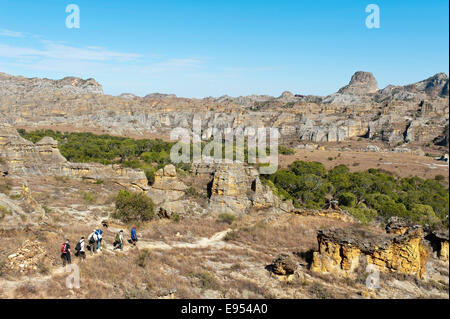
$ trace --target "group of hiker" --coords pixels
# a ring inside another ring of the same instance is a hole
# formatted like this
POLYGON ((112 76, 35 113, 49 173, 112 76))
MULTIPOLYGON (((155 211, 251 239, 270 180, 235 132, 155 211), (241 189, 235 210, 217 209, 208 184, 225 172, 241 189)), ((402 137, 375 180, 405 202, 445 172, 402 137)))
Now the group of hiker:
MULTIPOLYGON (((84 236, 80 239, 75 247, 75 256, 80 257, 83 261, 86 257, 86 249, 94 255, 98 250, 102 251, 103 247, 102 248, 103 231, 100 229, 94 229, 92 233, 89 234, 88 239, 88 244, 86 245, 84 236)), ((61 250, 61 257, 64 267, 66 264, 71 264, 71 251, 70 242, 68 238, 62 245, 61 250)), ((116 235, 113 245, 114 249, 118 249, 122 250, 124 242, 123 230, 120 230, 116 235)), ((131 230, 131 238, 127 241, 135 247, 138 240, 136 230, 136 225, 131 230)))

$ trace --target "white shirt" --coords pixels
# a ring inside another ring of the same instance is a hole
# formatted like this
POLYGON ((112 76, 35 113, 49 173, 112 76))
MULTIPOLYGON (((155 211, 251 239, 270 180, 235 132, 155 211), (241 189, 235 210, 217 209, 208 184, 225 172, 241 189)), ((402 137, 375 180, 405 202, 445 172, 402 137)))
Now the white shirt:
POLYGON ((83 252, 85 251, 85 243, 84 239, 81 239, 80 242, 80 248, 81 246, 80 251, 83 252))

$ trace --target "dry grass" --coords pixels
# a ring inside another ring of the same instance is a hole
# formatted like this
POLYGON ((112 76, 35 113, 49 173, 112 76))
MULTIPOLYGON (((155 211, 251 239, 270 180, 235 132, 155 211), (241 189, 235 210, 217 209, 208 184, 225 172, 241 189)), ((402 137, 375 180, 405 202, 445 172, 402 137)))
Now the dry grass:
MULTIPOLYGON (((432 179, 437 175, 441 175, 445 176, 448 182, 449 167, 441 166, 436 166, 436 164, 442 165, 444 162, 435 161, 432 157, 412 155, 405 153, 383 152, 385 153, 373 152, 349 151, 315 150, 313 151, 308 150, 296 150, 296 155, 280 155, 279 162, 283 169, 296 160, 316 161, 324 164, 327 169, 333 168, 335 166, 342 164, 346 165, 351 171, 364 171, 370 168, 380 168, 394 173, 402 177, 418 176, 424 178, 428 178, 432 179), (334 157, 333 161, 328 160, 329 157, 334 157), (435 168, 430 169, 430 165, 435 168)), ((349 142, 350 147, 357 147, 354 142, 349 142)), ((333 147, 342 147, 347 145, 337 145, 333 147)), ((365 148, 365 144, 358 146, 365 148)))

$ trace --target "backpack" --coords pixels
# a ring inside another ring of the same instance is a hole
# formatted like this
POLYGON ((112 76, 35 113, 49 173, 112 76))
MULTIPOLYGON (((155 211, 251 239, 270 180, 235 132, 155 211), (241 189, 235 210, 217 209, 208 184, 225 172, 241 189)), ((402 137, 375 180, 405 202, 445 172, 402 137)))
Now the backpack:
POLYGON ((90 237, 88 239, 89 243, 92 244, 96 242, 97 240, 97 235, 95 233, 91 233, 90 237))
POLYGON ((81 249, 81 242, 78 242, 75 248, 75 250, 80 251, 81 249))
POLYGON ((66 253, 66 245, 67 244, 63 243, 61 249, 61 253, 66 253))

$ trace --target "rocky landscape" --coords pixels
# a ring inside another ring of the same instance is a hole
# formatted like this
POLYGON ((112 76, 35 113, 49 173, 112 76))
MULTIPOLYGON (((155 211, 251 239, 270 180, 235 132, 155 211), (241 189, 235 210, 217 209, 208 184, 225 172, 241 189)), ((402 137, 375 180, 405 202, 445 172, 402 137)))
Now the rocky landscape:
POLYGON ((192 127, 194 115, 202 120, 203 138, 210 138, 215 130, 229 127, 235 130, 249 126, 279 128, 282 140, 297 145, 300 141, 323 142, 339 142, 358 137, 387 143, 392 146, 408 144, 415 147, 437 145, 448 147, 448 91, 449 81, 446 73, 439 73, 425 80, 405 86, 390 85, 380 90, 372 73, 359 71, 354 74, 348 84, 335 93, 324 97, 296 94, 284 92, 278 97, 252 95, 234 98, 227 96, 216 98, 190 99, 162 94, 152 94, 142 97, 126 94, 115 96, 104 95, 100 84, 92 79, 86 80, 67 78, 57 81, 45 79, 30 79, 0 74, 0 112, 3 121, 16 127, 33 128, 59 128, 63 130, 85 130, 122 135, 147 136, 158 135, 167 137, 174 127, 192 127))
POLYGON ((89 132, 139 138, 168 137, 174 127, 190 128, 194 117, 202 118, 202 136, 206 141, 218 130, 228 127, 237 131, 248 126, 280 128, 282 144, 293 148, 293 154, 280 156, 280 167, 286 167, 300 158, 326 163, 327 169, 343 163, 346 154, 356 159, 348 162, 352 172, 376 167, 394 159, 407 166, 405 170, 391 166, 390 171, 403 177, 420 176, 444 184, 448 192, 448 162, 435 160, 431 155, 439 156, 448 153, 449 78, 443 72, 417 83, 380 89, 374 76, 367 72, 356 72, 348 84, 335 93, 325 97, 285 93, 278 97, 256 96, 189 99, 163 94, 110 96, 103 94, 102 86, 92 79, 65 78, 61 80, 33 79, 0 74, 0 234, 4 242, 0 249, 0 298, 449 298, 449 253, 448 214, 446 226, 433 227, 397 217, 362 222, 328 197, 328 207, 314 208, 298 207, 265 177, 259 174, 257 166, 244 163, 193 163, 186 171, 170 163, 157 166, 151 181, 144 170, 127 166, 119 160, 113 164, 69 161, 61 154, 59 141, 47 136, 34 143, 20 135, 17 129, 37 130, 49 128, 66 132, 89 132), (126 245, 123 251, 114 250, 112 244, 116 232, 122 228, 127 232, 132 225, 115 217, 117 195, 121 190, 143 194, 153 202, 154 219, 138 223, 139 242, 137 248, 126 245), (60 245, 68 237, 73 247, 81 236, 87 236, 94 228, 104 229, 104 250, 96 255, 89 254, 84 263, 73 257, 81 272, 81 287, 68 289, 65 284, 67 276, 59 258, 60 245))

